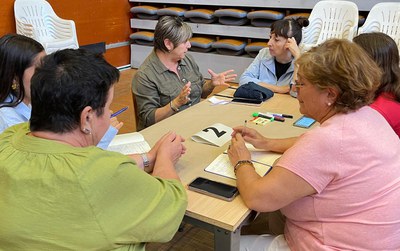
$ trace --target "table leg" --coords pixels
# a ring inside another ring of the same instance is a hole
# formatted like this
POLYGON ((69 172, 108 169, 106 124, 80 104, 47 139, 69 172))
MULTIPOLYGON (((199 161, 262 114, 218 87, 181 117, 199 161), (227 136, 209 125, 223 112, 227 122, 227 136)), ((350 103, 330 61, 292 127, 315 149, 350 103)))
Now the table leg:
POLYGON ((240 249, 240 231, 238 228, 237 230, 233 232, 223 229, 215 227, 214 228, 214 250, 217 251, 239 251, 240 249))

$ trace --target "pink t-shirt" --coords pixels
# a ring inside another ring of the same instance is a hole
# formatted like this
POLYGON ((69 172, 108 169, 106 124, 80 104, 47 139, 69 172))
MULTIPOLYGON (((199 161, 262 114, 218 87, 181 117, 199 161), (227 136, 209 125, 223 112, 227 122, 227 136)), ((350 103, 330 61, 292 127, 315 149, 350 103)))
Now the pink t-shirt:
POLYGON ((395 101, 393 98, 393 95, 386 93, 382 93, 371 105, 371 107, 378 111, 378 112, 382 114, 399 137, 400 137, 400 103, 395 101))
POLYGON ((317 190, 317 194, 299 199, 280 210, 287 216, 285 236, 292 251, 299 250, 400 250, 400 140, 382 116, 372 108, 366 106, 353 113, 336 115, 326 121, 320 126, 304 134, 293 147, 286 151, 277 164, 297 174, 317 190))

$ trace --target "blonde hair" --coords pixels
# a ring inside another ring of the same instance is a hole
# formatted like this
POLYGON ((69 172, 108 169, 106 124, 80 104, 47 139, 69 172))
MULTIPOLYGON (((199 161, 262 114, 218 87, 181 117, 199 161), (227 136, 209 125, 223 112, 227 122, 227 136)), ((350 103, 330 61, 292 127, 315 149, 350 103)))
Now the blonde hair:
POLYGON ((334 105, 337 112, 341 113, 345 113, 356 110, 371 103, 374 97, 374 94, 379 85, 381 75, 381 71, 375 62, 369 57, 365 51, 356 44, 350 41, 341 39, 331 39, 305 53, 296 61, 299 67, 299 74, 314 85, 321 89, 332 87, 336 89, 339 93, 336 101, 334 105))

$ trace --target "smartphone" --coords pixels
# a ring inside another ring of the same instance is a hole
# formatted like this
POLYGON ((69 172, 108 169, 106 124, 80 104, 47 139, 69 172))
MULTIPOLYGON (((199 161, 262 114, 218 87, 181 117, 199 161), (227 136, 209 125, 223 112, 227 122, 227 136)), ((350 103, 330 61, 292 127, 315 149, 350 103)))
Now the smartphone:
POLYGON ((262 104, 262 100, 255 99, 239 98, 234 98, 233 97, 232 102, 244 104, 256 105, 260 105, 262 104))
POLYGON ((238 193, 238 189, 236 187, 215 181, 200 177, 198 177, 189 184, 188 189, 197 192, 217 198, 227 201, 231 201, 236 197, 238 193))
POLYGON ((293 123, 293 125, 299 127, 304 128, 308 128, 312 126, 316 121, 314 119, 304 116, 302 116, 302 117, 298 119, 298 120, 293 123))

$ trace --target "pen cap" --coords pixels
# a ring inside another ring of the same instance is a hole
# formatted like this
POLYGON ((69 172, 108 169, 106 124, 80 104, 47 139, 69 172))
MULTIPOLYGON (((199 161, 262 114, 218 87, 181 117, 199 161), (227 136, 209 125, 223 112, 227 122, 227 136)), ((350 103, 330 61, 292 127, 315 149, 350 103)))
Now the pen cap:
POLYGON ((258 117, 259 114, 256 112, 255 112, 251 115, 254 117, 258 117))

